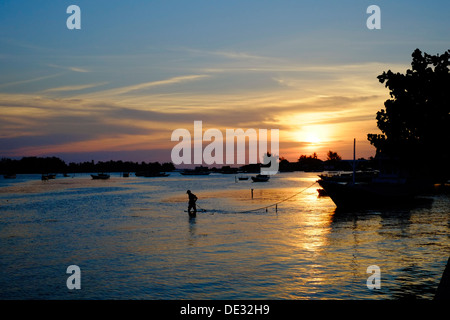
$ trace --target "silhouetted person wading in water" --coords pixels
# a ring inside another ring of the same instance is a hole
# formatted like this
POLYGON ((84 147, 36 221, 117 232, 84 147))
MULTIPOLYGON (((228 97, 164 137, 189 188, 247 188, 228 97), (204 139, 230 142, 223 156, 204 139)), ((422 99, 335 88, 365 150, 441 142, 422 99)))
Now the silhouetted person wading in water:
POLYGON ((188 212, 189 215, 192 216, 196 216, 196 211, 197 213, 196 206, 197 196, 194 194, 189 190, 187 190, 187 193, 189 197, 188 212), (193 209, 192 213, 191 214, 191 209, 193 209))

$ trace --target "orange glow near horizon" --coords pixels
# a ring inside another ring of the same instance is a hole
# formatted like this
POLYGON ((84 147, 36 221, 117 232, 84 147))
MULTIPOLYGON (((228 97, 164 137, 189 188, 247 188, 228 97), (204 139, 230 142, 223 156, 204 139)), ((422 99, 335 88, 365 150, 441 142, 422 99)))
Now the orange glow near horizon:
MULTIPOLYGON (((170 161, 170 151, 177 143, 171 141, 171 135, 174 129, 185 128, 190 132, 192 140, 194 133, 193 122, 183 121, 160 121, 142 118, 115 117, 108 115, 117 111, 113 107, 100 110, 96 107, 89 108, 90 101, 82 101, 86 108, 83 112, 72 107, 73 102, 61 100, 61 104, 67 103, 66 108, 62 108, 50 98, 48 104, 46 98, 42 97, 33 113, 25 112, 19 109, 4 109, 0 111, 15 126, 2 133, 3 138, 14 137, 13 132, 20 133, 20 137, 32 139, 41 135, 44 130, 49 130, 48 135, 66 131, 75 134, 84 133, 79 131, 84 129, 84 123, 71 122, 71 117, 87 119, 90 126, 94 125, 90 118, 98 119, 98 124, 104 132, 100 132, 94 136, 79 140, 56 143, 27 146, 16 149, 15 154, 4 154, 1 156, 40 156, 65 153, 110 152, 110 151, 127 153, 133 151, 167 150, 165 161, 170 161), (126 129, 122 132, 114 132, 115 127, 126 129), (52 119, 61 119, 61 123, 52 123, 52 119), (126 127, 137 133, 128 133, 126 127)), ((314 114, 298 112, 293 114, 281 113, 278 122, 280 129, 280 145, 279 156, 292 162, 297 161, 300 155, 309 155, 316 153, 320 159, 325 160, 327 151, 331 150, 339 153, 343 159, 350 159, 352 155, 352 146, 353 138, 358 138, 358 157, 368 157, 374 155, 375 149, 368 144, 366 137, 368 130, 376 130, 375 121, 356 122, 350 126, 345 123, 339 123, 339 119, 330 119, 338 123, 330 123, 325 114, 321 113, 314 114)), ((225 135, 226 129, 253 129, 277 128, 277 120, 271 124, 247 122, 239 124, 234 128, 230 125, 219 124, 223 117, 219 117, 216 121, 205 121, 203 127, 203 134, 207 129, 217 128, 225 135)), ((211 142, 203 141, 203 148, 211 142)))
MULTIPOLYGON (((238 93, 187 92, 162 94, 137 94, 135 87, 140 90, 175 85, 193 85, 197 82, 213 81, 215 74, 208 76, 193 76, 177 77, 163 81, 140 84, 86 94, 70 94, 66 97, 59 96, 60 91, 49 89, 38 93, 18 94, 0 94, 0 118, 5 119, 5 124, 0 130, 0 137, 22 141, 28 140, 40 142, 35 144, 25 143, 0 151, 4 157, 39 156, 69 153, 122 152, 125 159, 128 152, 159 150, 166 161, 170 161, 170 153, 176 142, 171 141, 171 133, 178 128, 187 129, 193 137, 194 121, 203 120, 203 130, 218 129, 225 135, 226 129, 280 129, 279 156, 293 162, 301 155, 317 154, 324 161, 329 150, 336 152, 344 159, 352 159, 352 145, 354 137, 358 140, 357 158, 374 156, 375 150, 367 141, 367 133, 377 133, 375 115, 384 101, 383 91, 375 81, 368 97, 365 86, 362 92, 351 86, 345 93, 340 86, 348 82, 344 76, 337 82, 321 84, 314 81, 300 89, 296 87, 275 88, 271 91, 257 90, 242 91, 238 93), (339 95, 331 95, 337 90, 335 86, 340 87, 339 95), (318 90, 329 95, 317 94, 318 90)), ((210 143, 204 140, 203 147, 210 143)))

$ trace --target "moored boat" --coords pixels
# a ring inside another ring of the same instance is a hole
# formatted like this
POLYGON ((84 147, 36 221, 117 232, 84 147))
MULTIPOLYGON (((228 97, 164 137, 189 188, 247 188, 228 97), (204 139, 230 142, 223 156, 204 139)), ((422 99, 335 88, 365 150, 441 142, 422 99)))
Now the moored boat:
POLYGON ((253 176, 250 178, 254 181, 252 182, 267 182, 270 178, 270 176, 269 175, 265 175, 259 174, 255 176, 253 176))
POLYGON ((170 175, 164 172, 150 171, 140 171, 135 173, 135 175, 138 177, 166 177, 170 175))
POLYGON ((110 178, 110 174, 100 173, 96 175, 91 174, 92 179, 97 180, 105 180, 110 178))
POLYGON ((344 175, 319 175, 321 179, 317 181, 322 188, 335 204, 338 209, 363 209, 370 208, 391 207, 410 203, 419 195, 429 190, 428 182, 423 179, 412 178, 408 178, 395 174, 388 174, 376 172, 364 173, 358 180, 358 175, 356 169, 356 139, 354 139, 353 150, 353 173, 344 175))
POLYGON ((318 180, 319 184, 339 209, 373 208, 387 207, 410 203, 413 199, 427 190, 427 186, 424 182, 408 180, 403 178, 398 178, 380 176, 369 182, 362 182, 358 183, 350 182, 342 182, 324 179, 318 180))
POLYGON ((42 174, 41 176, 41 180, 45 181, 47 180, 54 179, 56 178, 56 174, 42 174))
POLYGON ((180 174, 185 175, 208 175, 211 173, 209 172, 197 172, 194 170, 186 170, 181 172, 180 173, 180 174))
MULTIPOLYGON (((326 180, 338 182, 349 182, 353 181, 353 173, 351 172, 329 172, 322 174, 318 175, 322 180, 326 180)), ((372 179, 377 177, 379 173, 378 171, 373 170, 371 171, 355 171, 355 181, 358 182, 368 182, 372 181, 372 179)))
POLYGON ((190 169, 186 169, 182 171, 181 170, 180 174, 185 175, 208 175, 211 173, 208 171, 198 170, 190 169))
POLYGON ((211 173, 208 167, 200 166, 198 166, 194 168, 196 169, 185 169, 181 171, 180 170, 180 174, 185 175, 208 175, 211 173))

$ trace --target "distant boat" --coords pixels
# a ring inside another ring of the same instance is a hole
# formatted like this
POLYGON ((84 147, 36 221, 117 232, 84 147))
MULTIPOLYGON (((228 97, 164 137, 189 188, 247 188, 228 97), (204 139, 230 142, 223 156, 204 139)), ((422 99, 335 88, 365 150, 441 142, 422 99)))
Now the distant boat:
POLYGON ((16 179, 16 174, 5 174, 3 175, 4 179, 16 179))
POLYGON ((123 174, 122 172, 122 177, 129 177, 130 174, 128 172, 124 172, 123 174))
POLYGON ((223 174, 236 174, 238 172, 238 168, 233 168, 229 166, 223 166, 221 170, 219 172, 223 174))
POLYGON ((210 173, 209 171, 195 170, 191 169, 187 169, 180 172, 183 175, 209 175, 210 173))
POLYGON ((144 177, 166 177, 170 175, 171 174, 168 174, 164 172, 159 172, 157 173, 149 173, 144 175, 144 177))
POLYGON ((253 176, 250 178, 254 181, 252 182, 267 182, 270 178, 270 176, 268 175, 263 175, 259 174, 255 176, 253 176))
POLYGON ((97 180, 105 180, 110 178, 110 175, 108 174, 101 173, 96 175, 91 175, 92 179, 97 180))
POLYGON ((185 169, 180 172, 180 174, 185 175, 208 175, 211 173, 208 168, 209 167, 199 166, 198 166, 194 168, 196 169, 185 169))
POLYGON ((164 172, 160 172, 146 171, 140 171, 142 172, 137 172, 134 174, 138 177, 166 177, 170 175, 164 172))
POLYGON ((47 180, 54 179, 56 178, 56 174, 42 174, 41 179, 41 180, 45 181, 47 180))
POLYGON ((238 177, 238 180, 247 180, 250 178, 248 177, 238 177))

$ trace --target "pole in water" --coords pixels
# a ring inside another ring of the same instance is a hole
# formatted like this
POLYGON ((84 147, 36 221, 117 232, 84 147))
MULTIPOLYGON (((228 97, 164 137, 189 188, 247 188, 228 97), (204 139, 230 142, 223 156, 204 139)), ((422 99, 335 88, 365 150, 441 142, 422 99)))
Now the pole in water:
POLYGON ((276 205, 276 213, 277 211, 277 203, 276 205))
POLYGON ((354 139, 353 152, 353 184, 355 184, 356 180, 356 139, 354 139))
POLYGON ((251 197, 253 200, 253 189, 251 189, 251 197))

